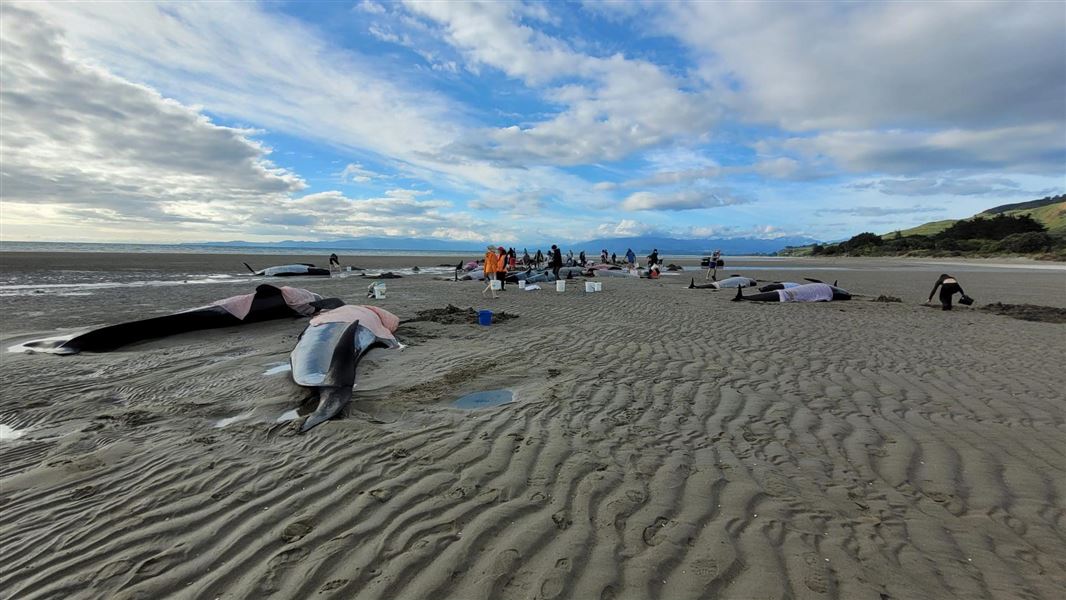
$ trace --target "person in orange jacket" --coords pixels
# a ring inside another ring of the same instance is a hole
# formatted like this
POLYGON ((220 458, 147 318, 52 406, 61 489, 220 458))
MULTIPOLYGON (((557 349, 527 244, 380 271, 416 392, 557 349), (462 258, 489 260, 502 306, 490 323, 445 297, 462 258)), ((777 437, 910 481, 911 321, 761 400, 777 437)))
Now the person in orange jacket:
POLYGON ((496 250, 493 246, 489 245, 485 254, 484 267, 484 273, 487 284, 482 293, 490 292, 493 299, 497 298, 496 290, 492 287, 492 283, 496 276, 496 274, 499 269, 499 263, 496 250))

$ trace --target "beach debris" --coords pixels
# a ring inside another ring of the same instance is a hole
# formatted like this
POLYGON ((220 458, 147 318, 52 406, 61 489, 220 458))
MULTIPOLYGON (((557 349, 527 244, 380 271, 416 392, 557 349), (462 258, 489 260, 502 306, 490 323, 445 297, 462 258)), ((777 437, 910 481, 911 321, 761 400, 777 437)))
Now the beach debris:
MULTIPOLYGON (((443 308, 429 309, 417 312, 416 317, 403 321, 407 323, 417 321, 426 321, 444 324, 478 324, 478 312, 473 308, 460 308, 450 304, 443 308)), ((516 318, 519 316, 511 313, 493 311, 492 318, 493 324, 516 318)))
POLYGON ((1051 323, 1066 323, 1066 308, 1055 307, 1027 304, 1007 304, 996 302, 981 306, 978 310, 1021 320, 1051 323))
POLYGON ((892 303, 900 303, 903 301, 899 298, 894 296, 881 294, 871 302, 892 303))

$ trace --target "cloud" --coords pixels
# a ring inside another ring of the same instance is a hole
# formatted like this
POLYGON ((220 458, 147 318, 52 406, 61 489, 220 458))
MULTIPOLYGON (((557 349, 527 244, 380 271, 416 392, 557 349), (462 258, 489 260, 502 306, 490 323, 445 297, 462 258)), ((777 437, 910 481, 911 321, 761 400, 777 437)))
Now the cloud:
POLYGON ((621 205, 623 209, 632 211, 659 210, 676 211, 718 207, 747 203, 749 200, 735 196, 729 191, 720 189, 706 190, 691 189, 667 193, 658 193, 643 191, 634 193, 627 197, 621 205))
POLYGON ((630 219, 623 219, 615 223, 604 223, 596 227, 595 231, 597 237, 605 238, 624 237, 632 237, 652 234, 658 232, 657 228, 652 224, 630 219))
POLYGON ((927 213, 945 212, 946 209, 941 207, 925 207, 921 206, 899 207, 858 206, 858 207, 820 209, 815 211, 816 215, 835 214, 840 214, 865 217, 927 213))
POLYGON ((132 83, 70 58, 57 31, 33 14, 7 4, 3 8, 4 60, 0 66, 5 87, 0 95, 0 117, 4 133, 2 178, 5 204, 17 203, 61 205, 85 219, 95 213, 116 220, 203 222, 210 219, 211 206, 285 195, 306 186, 300 177, 269 162, 267 148, 249 138, 253 131, 218 126, 191 108, 161 96, 150 88, 132 83))
POLYGON ((350 163, 338 174, 342 181, 361 183, 366 183, 374 179, 386 176, 368 169, 359 163, 350 163))
POLYGON ((902 196, 927 196, 932 195, 977 196, 1039 197, 1048 194, 1059 193, 1060 189, 1025 190, 1018 182, 1008 178, 993 177, 950 178, 924 177, 908 179, 884 179, 857 184, 865 188, 873 188, 887 195, 902 196))
POLYGON ((882 173, 900 175, 915 175, 953 170, 988 171, 1060 175, 1066 162, 1066 120, 992 129, 952 129, 933 131, 890 130, 834 131, 806 137, 793 137, 780 140, 766 140, 756 144, 757 151, 768 154, 785 153, 798 157, 804 163, 825 166, 825 162, 851 173, 882 173))
POLYGON ((707 81, 731 92, 726 99, 734 109, 750 118, 777 123, 790 130, 892 128, 906 124, 913 127, 974 129, 1066 120, 1066 52, 1066 36, 1060 4, 1035 2, 869 3, 737 3, 675 3, 658 5, 641 17, 653 22, 661 32, 677 37, 699 56, 699 71, 707 81))
POLYGON ((507 3, 478 3, 408 2, 410 11, 440 26, 442 38, 462 53, 473 70, 482 65, 497 69, 535 89, 542 89, 546 101, 566 108, 545 121, 488 129, 474 130, 447 148, 451 153, 509 164, 539 163, 565 166, 622 159, 635 151, 679 138, 695 137, 704 134, 717 117, 715 104, 705 90, 696 90, 650 62, 630 59, 618 54, 604 57, 592 56, 575 51, 567 43, 524 24, 521 17, 547 19, 541 6, 507 3))

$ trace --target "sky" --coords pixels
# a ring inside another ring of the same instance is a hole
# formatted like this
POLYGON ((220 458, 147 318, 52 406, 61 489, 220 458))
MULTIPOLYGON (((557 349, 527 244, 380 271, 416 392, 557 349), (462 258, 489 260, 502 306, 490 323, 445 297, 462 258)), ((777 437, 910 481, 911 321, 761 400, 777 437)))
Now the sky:
POLYGON ((996 205, 1066 192, 1066 5, 1061 2, 692 3, 636 2, 356 2, 19 3, 0 4, 0 240, 134 242, 326 240, 371 236, 397 236, 515 244, 643 235, 685 238, 806 236, 833 241, 864 231, 887 232, 934 220, 964 217, 996 205))

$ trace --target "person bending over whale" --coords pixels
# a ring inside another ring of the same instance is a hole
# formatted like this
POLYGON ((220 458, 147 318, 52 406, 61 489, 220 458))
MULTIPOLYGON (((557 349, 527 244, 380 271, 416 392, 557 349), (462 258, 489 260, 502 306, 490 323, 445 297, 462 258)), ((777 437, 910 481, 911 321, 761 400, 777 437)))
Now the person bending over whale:
POLYGON ((276 319, 310 316, 321 310, 343 306, 344 302, 335 298, 324 299, 319 295, 300 288, 280 287, 264 284, 257 286, 255 293, 226 298, 209 305, 173 314, 109 326, 94 330, 64 341, 42 341, 28 342, 23 346, 32 351, 50 352, 57 354, 74 354, 82 351, 91 352, 108 352, 132 343, 193 331, 218 328, 276 319))
POLYGON ((737 294, 731 301, 791 302, 815 302, 839 300, 851 300, 851 294, 845 290, 825 283, 809 283, 790 288, 760 293, 743 297, 742 288, 737 287, 737 294))
POLYGON ((961 286, 955 278, 947 274, 941 274, 929 295, 927 303, 931 301, 938 288, 940 288, 939 299, 942 305, 942 310, 947 311, 952 310, 952 298, 955 293, 960 293, 964 299, 966 296, 961 286))

